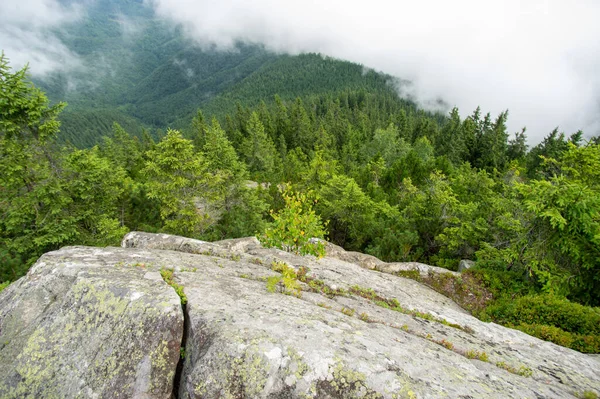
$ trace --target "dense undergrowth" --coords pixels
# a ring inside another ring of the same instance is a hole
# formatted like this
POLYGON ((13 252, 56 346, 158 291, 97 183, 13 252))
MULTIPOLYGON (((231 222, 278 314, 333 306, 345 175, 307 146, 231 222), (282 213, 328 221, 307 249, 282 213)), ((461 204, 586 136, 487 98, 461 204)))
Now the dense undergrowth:
POLYGON ((465 271, 458 277, 448 273, 444 274, 432 273, 422 277, 418 271, 399 272, 398 275, 416 280, 451 298, 461 306, 483 321, 492 321, 505 326, 517 329, 541 339, 585 353, 600 353, 600 308, 585 306, 556 295, 538 292, 521 276, 515 273, 494 271, 476 267, 465 271))

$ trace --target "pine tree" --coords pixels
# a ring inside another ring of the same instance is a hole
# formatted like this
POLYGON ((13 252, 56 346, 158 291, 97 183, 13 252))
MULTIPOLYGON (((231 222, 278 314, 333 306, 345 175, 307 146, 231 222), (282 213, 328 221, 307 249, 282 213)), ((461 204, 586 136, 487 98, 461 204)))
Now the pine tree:
POLYGON ((207 125, 203 112, 199 109, 196 114, 192 121, 192 141, 195 148, 199 149, 203 147, 206 142, 206 134, 208 126, 207 125))
POLYGON ((215 189, 220 193, 219 202, 212 201, 211 207, 218 220, 202 236, 208 239, 215 240, 253 235, 262 230, 264 223, 263 217, 268 207, 258 196, 257 190, 248 185, 248 174, 245 164, 239 160, 235 150, 227 138, 225 133, 216 119, 213 119, 211 126, 207 129, 206 142, 203 148, 203 155, 207 161, 209 171, 215 176, 219 176, 222 181, 215 189))
POLYGON ((13 73, 8 66, 8 61, 2 53, 0 57, 0 170, 0 215, 0 281, 13 280, 23 274, 36 257, 47 251, 72 243, 97 244, 115 244, 126 229, 120 225, 116 215, 118 200, 122 194, 125 181, 124 169, 100 157, 97 150, 60 152, 54 144, 59 130, 58 114, 65 104, 50 105, 45 95, 26 80, 27 67, 13 73))
POLYGON ((304 153, 309 154, 311 153, 313 148, 315 139, 307 112, 301 99, 297 98, 293 104, 290 113, 290 129, 289 136, 286 140, 291 148, 300 147, 304 153))
POLYGON ((507 157, 509 161, 524 161, 526 156, 528 147, 526 143, 526 130, 524 127, 521 132, 515 133, 515 137, 508 142, 507 157))
POLYGON ((191 141, 183 138, 180 132, 168 129, 166 136, 157 144, 155 149, 149 151, 146 156, 147 160, 143 173, 147 179, 146 187, 148 197, 159 202, 160 206, 160 215, 166 231, 190 237, 198 236, 215 222, 215 217, 209 213, 212 202, 220 202, 222 195, 217 189, 221 181, 221 177, 210 172, 208 162, 201 153, 196 152, 191 141))
POLYGON ((463 131, 463 124, 457 109, 455 106, 450 113, 449 119, 441 130, 441 134, 437 144, 437 151, 438 155, 444 155, 453 163, 458 164, 466 158, 467 148, 463 131))
POLYGON ((277 151, 273 143, 266 133, 257 113, 253 112, 250 116, 247 126, 248 135, 243 140, 241 148, 241 152, 250 170, 254 177, 263 181, 271 179, 276 171, 276 167, 279 163, 277 151))

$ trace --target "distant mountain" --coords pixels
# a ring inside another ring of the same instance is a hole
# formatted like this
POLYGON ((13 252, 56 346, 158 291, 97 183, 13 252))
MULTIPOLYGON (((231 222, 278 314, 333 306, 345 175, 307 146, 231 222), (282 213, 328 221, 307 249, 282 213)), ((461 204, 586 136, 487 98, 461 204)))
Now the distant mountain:
POLYGON ((365 69, 360 65, 310 54, 294 56, 272 54, 259 46, 240 44, 230 51, 218 51, 213 48, 203 48, 186 38, 180 29, 156 17, 149 6, 134 0, 99 0, 87 4, 85 17, 56 33, 69 48, 81 57, 83 67, 52 75, 36 82, 48 95, 52 101, 66 101, 69 105, 61 116, 61 138, 81 147, 92 145, 103 135, 108 134, 115 120, 132 133, 138 134, 143 126, 150 129, 186 126, 199 107, 209 115, 221 116, 235 109, 236 102, 250 107, 263 100, 269 104, 277 93, 284 99, 357 89, 376 91, 393 92, 394 78, 365 69))

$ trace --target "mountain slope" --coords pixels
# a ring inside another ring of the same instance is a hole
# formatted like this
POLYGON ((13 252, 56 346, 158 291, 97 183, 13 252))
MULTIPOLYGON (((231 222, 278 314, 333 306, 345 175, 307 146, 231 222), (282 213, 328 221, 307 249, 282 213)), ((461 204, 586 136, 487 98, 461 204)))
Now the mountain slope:
POLYGON ((283 55, 279 57, 273 62, 267 64, 230 89, 211 100, 203 108, 209 112, 218 114, 230 108, 232 104, 239 102, 247 106, 254 106, 262 100, 269 102, 277 94, 283 99, 290 99, 312 95, 336 93, 348 90, 367 90, 371 92, 386 93, 395 93, 393 86, 398 81, 388 75, 381 74, 365 68, 361 65, 339 60, 323 57, 317 54, 302 54, 297 56, 283 55))
POLYGON ((219 51, 211 47, 203 48, 186 38, 180 29, 155 16, 150 6, 134 0, 99 0, 86 5, 86 13, 81 19, 56 33, 67 46, 81 58, 81 66, 34 81, 54 101, 66 101, 69 105, 61 116, 61 138, 81 147, 95 144, 100 136, 108 134, 114 121, 124 125, 135 135, 143 128, 185 127, 199 107, 210 115, 221 116, 234 110, 237 102, 250 107, 263 100, 269 103, 277 93, 284 99, 359 89, 389 94, 393 92, 392 77, 369 71, 360 65, 310 54, 295 56, 272 54, 259 46, 239 44, 229 51, 219 51))

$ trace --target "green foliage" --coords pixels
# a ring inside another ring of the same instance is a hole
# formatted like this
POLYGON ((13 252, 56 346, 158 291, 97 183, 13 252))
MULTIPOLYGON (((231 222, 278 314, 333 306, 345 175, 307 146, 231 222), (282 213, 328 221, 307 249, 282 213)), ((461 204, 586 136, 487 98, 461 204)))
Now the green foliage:
POLYGON ((521 323, 546 325, 558 327, 565 331, 583 334, 593 334, 600 335, 600 309, 594 308, 571 302, 564 298, 549 294, 539 295, 528 295, 517 298, 505 298, 488 307, 485 312, 492 320, 504 324, 512 324, 517 325, 521 323))
POLYGON ((487 268, 483 262, 477 262, 477 267, 468 270, 462 273, 463 276, 472 276, 480 284, 492 293, 494 298, 500 298, 506 296, 520 296, 529 294, 535 291, 531 284, 523 274, 523 273, 515 271, 497 270, 487 268))
POLYGON ((355 312, 355 310, 351 308, 343 307, 340 312, 347 316, 352 317, 354 316, 355 312))
POLYGON ((521 322, 517 325, 509 325, 528 334, 544 340, 549 341, 561 346, 568 347, 583 353, 600 353, 600 335, 571 333, 564 330, 558 327, 542 324, 529 324, 521 322))
POLYGON ((7 287, 10 285, 10 281, 5 281, 1 283, 0 284, 0 292, 1 292, 7 287))
POLYGON ((182 305, 186 305, 187 301, 187 297, 184 291, 184 286, 180 285, 174 281, 174 269, 168 269, 164 268, 160 270, 161 276, 165 282, 173 288, 180 299, 182 305))
POLYGON ((218 201, 222 195, 216 189, 222 178, 220 174, 210 172, 207 160, 199 153, 195 152, 191 141, 183 138, 179 131, 169 130, 164 138, 154 148, 148 152, 146 164, 142 172, 147 179, 146 187, 148 198, 157 200, 160 204, 160 216, 163 221, 165 230, 173 233, 192 237, 202 233, 214 222, 215 217, 210 214, 211 201, 218 201))
POLYGON ((510 326, 542 339, 583 352, 600 353, 600 308, 594 308, 571 302, 564 298, 547 294, 541 295, 537 294, 514 298, 502 298, 488 306, 480 316, 485 320, 491 320, 501 324, 510 326))
POLYGON ((457 201, 453 207, 447 211, 455 216, 453 220, 436 239, 442 247, 437 259, 472 259, 476 256, 478 260, 487 256, 499 260, 505 260, 507 264, 511 263, 511 259, 503 259, 503 252, 509 247, 510 241, 519 235, 523 231, 524 219, 522 207, 516 197, 516 191, 512 182, 499 181, 494 179, 484 170, 477 170, 464 163, 451 174, 450 186, 457 201), (486 255, 491 251, 492 256, 486 255))
POLYGON ((445 340, 447 339, 443 339, 436 343, 438 343, 442 346, 449 350, 453 350, 454 349, 454 345, 452 342, 445 340))
POLYGON ((519 190, 522 195, 525 208, 530 212, 531 222, 531 233, 522 239, 521 245, 527 245, 523 256, 545 291, 560 294, 596 306, 600 304, 600 146, 591 144, 584 147, 577 147, 573 144, 569 144, 568 149, 559 160, 548 158, 544 164, 554 169, 556 174, 548 180, 535 180, 527 184, 520 185, 519 190))
POLYGON ((255 189, 247 184, 248 173, 245 164, 240 161, 235 150, 217 120, 213 119, 211 126, 206 127, 204 142, 202 153, 208 164, 208 170, 214 175, 221 176, 221 182, 215 187, 220 201, 213 201, 213 207, 218 210, 219 217, 217 222, 203 234, 203 238, 215 240, 227 238, 234 238, 253 235, 263 230, 265 225, 264 216, 268 208, 267 204, 260 195, 260 189, 255 189))
POLYGON ((375 218, 377 207, 373 200, 368 197, 353 179, 342 175, 333 175, 326 179, 320 186, 318 192, 320 199, 316 207, 321 217, 329 221, 328 226, 329 230, 328 236, 332 242, 350 249, 359 249, 372 235, 375 228, 375 218))
POLYGON ((291 252, 303 255, 310 254, 319 257, 325 256, 325 248, 323 242, 318 239, 323 239, 325 232, 325 227, 319 216, 316 215, 313 209, 313 203, 316 202, 311 193, 298 193, 293 191, 289 186, 285 186, 282 190, 282 196, 285 202, 284 208, 277 212, 271 210, 271 215, 274 220, 271 226, 266 229, 263 235, 259 236, 261 243, 268 247, 276 247, 291 252))
POLYGON ((432 173, 425 183, 425 187, 422 191, 412 183, 411 179, 404 179, 400 198, 399 206, 402 210, 398 216, 399 230, 413 233, 405 235, 401 246, 408 255, 409 259, 426 261, 440 249, 436 238, 448 227, 457 221, 456 217, 452 212, 458 203, 446 177, 439 173, 432 173))
POLYGON ((281 282, 283 286, 283 292, 286 294, 301 297, 301 287, 298 280, 298 276, 295 270, 283 262, 279 262, 273 261, 271 269, 281 274, 278 276, 272 276, 267 279, 267 290, 272 293, 276 292, 277 285, 281 282))
POLYGON ((276 167, 279 163, 278 155, 275 146, 270 138, 265 132, 265 129, 255 111, 250 117, 247 127, 248 131, 248 135, 243 141, 241 145, 241 151, 252 175, 260 181, 265 181, 269 177, 273 175, 276 167))
MULTIPOLYGON (((55 137, 59 129, 58 114, 66 104, 62 103, 50 107, 48 100, 42 91, 36 88, 26 80, 27 67, 13 73, 8 65, 8 61, 3 52, 0 56, 0 137, 5 145, 10 143, 20 148, 37 143, 43 144, 55 137)), ((4 156, 8 155, 3 152, 4 156)))
POLYGON ((588 390, 587 390, 580 394, 576 394, 575 396, 579 398, 588 399, 598 399, 598 394, 592 391, 588 390))
POLYGON ((120 238, 127 230, 115 216, 119 199, 123 194, 126 183, 125 172, 99 155, 97 150, 81 151, 59 151, 53 144, 59 125, 57 117, 64 104, 50 107, 44 94, 25 80, 26 69, 12 73, 3 54, 0 58, 0 167, 3 172, 0 176, 0 212, 3 216, 0 222, 0 252, 3 262, 0 266, 0 281, 14 280, 21 276, 40 253, 72 243, 99 245, 117 244, 120 238))
POLYGON ((359 315, 359 318, 360 320, 368 323, 369 322, 371 322, 371 318, 370 317, 367 313, 363 312, 359 315))
POLYGON ((496 362, 496 366, 505 370, 513 374, 520 375, 526 377, 530 377, 533 373, 533 371, 529 368, 525 366, 521 366, 518 368, 516 368, 510 365, 503 361, 496 362))
MULTIPOLYGON (((569 137, 555 130, 528 153, 524 130, 508 141, 507 111, 494 118, 478 109, 463 119, 455 108, 446 116, 422 111, 397 96, 391 77, 363 70, 362 66, 315 55, 278 56, 253 46, 238 45, 236 53, 191 49, 179 32, 151 19, 151 9, 141 3, 108 1, 94 3, 86 22, 65 27, 64 40, 91 66, 100 52, 118 64, 113 77, 94 70, 100 89, 81 83, 76 90, 65 91, 66 83, 90 81, 83 72, 50 76, 44 83, 54 99, 70 99, 70 112, 60 115, 66 126, 59 136, 58 117, 63 104, 50 106, 44 94, 26 81, 25 69, 12 74, 3 55, 0 62, 0 242, 0 281, 15 281, 42 252, 71 244, 114 245, 128 228, 169 232, 210 240, 244 236, 262 231, 263 243, 298 253, 324 255, 323 237, 326 230, 331 241, 347 249, 368 252, 386 261, 422 261, 454 270, 461 259, 477 260, 477 267, 456 279, 417 276, 422 281, 445 293, 476 313, 581 351, 595 351, 597 333, 586 330, 597 321, 593 308, 577 308, 563 298, 594 306, 600 305, 600 219, 600 152, 597 141, 584 145, 581 131, 569 137), (140 36, 124 45, 117 16, 124 9, 136 23, 140 36), (57 147, 55 137, 80 147, 98 144, 98 148, 83 150, 57 147), (178 127, 183 134, 170 129, 165 133, 143 130, 141 125, 153 128, 178 127), (267 226, 267 208, 275 221, 267 226), (283 181, 291 184, 278 193, 283 181)), ((293 293, 299 281, 328 296, 347 294, 342 290, 333 290, 315 278, 283 270, 267 284, 293 293)), ((433 316, 401 308, 399 302, 373 297, 382 306, 429 319, 433 316)))
POLYGON ((486 352, 481 351, 481 352, 473 350, 468 350, 466 353, 466 357, 470 359, 475 359, 480 360, 485 362, 489 361, 489 358, 486 352))

